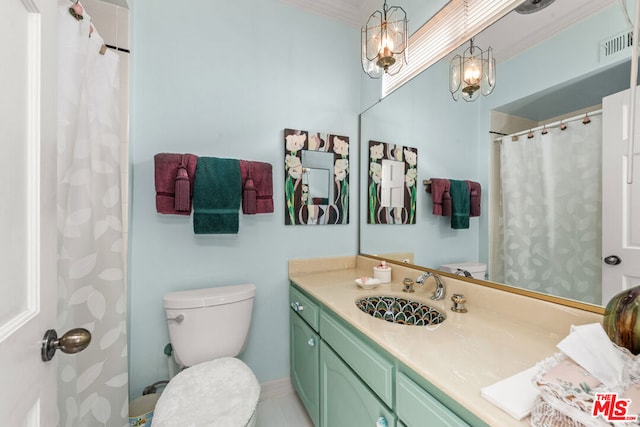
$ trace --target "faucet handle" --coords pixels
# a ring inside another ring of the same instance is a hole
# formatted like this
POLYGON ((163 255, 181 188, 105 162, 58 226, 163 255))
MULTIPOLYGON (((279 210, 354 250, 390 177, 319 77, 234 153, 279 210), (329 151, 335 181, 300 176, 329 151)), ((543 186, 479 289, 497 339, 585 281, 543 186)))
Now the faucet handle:
POLYGON ((452 311, 460 313, 465 313, 467 312, 467 308, 465 306, 466 301, 467 301, 463 294, 453 294, 451 298, 453 305, 451 308, 452 311))
POLYGON ((414 282, 412 279, 408 278, 404 278, 403 283, 403 292, 411 293, 415 292, 413 288, 414 284, 414 282))

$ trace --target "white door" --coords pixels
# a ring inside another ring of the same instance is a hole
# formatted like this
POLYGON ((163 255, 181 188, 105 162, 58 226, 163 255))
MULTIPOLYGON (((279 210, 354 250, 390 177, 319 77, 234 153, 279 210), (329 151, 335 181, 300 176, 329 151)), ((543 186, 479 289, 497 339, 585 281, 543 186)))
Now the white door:
POLYGON ((603 265, 602 272, 603 302, 604 306, 615 294, 640 284, 640 96, 636 104, 634 166, 633 185, 626 184, 627 170, 627 158, 629 90, 603 98, 603 190, 602 247, 603 265))
POLYGON ((56 82, 56 67, 57 47, 56 42, 57 2, 50 0, 1 0, 0 5, 0 39, 4 48, 0 65, 0 137, 2 150, 0 157, 0 310, 0 424, 4 426, 55 426, 57 421, 56 398, 56 361, 44 363, 40 356, 41 340, 46 330, 55 327, 56 283, 56 82))

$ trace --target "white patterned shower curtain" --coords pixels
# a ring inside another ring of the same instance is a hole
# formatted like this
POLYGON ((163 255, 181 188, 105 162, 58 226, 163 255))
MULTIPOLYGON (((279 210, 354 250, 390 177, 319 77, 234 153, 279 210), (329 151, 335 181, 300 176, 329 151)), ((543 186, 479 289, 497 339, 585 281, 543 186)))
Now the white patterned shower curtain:
POLYGON ((502 241, 491 269, 492 279, 532 290, 587 302, 601 304, 601 188, 602 116, 597 114, 586 126, 581 120, 569 122, 566 129, 551 128, 545 136, 540 130, 533 132, 533 139, 521 134, 516 142, 509 136, 503 138, 500 148, 501 209, 499 221, 502 241))
POLYGON ((128 426, 128 390, 125 277, 124 273, 122 213, 120 180, 119 91, 118 54, 102 47, 103 42, 85 11, 83 20, 73 17, 68 9, 74 4, 68 0, 58 0, 59 47, 58 54, 58 279, 59 286, 58 329, 60 333, 75 327, 84 327, 92 333, 92 342, 86 350, 73 356, 59 355, 58 404, 60 415, 59 426, 128 426))

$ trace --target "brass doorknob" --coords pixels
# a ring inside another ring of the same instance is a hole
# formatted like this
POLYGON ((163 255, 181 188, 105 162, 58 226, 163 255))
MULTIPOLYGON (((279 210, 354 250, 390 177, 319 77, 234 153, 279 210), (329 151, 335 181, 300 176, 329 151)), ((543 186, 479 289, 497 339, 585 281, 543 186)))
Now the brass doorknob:
POLYGON ((70 354, 78 353, 86 348, 91 343, 91 333, 87 330, 83 328, 76 328, 68 331, 62 337, 58 338, 55 330, 51 329, 44 334, 41 350, 41 356, 43 361, 50 361, 58 349, 65 353, 70 354))

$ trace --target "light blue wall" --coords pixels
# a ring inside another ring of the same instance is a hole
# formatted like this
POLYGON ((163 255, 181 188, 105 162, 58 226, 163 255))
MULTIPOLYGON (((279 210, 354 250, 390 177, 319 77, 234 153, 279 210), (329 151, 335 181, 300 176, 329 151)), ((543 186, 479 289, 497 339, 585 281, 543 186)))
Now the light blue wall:
POLYGON ((288 127, 350 136, 352 179, 357 180, 357 139, 360 96, 359 31, 272 0, 240 0, 224 2, 194 0, 187 3, 165 0, 136 0, 132 2, 131 167, 132 174, 129 267, 130 381, 131 397, 139 395, 144 386, 168 376, 163 349, 169 338, 161 300, 167 291, 255 282, 257 292, 248 346, 242 356, 262 382, 288 376, 288 291, 287 264, 288 259, 356 254, 357 250, 357 192, 351 192, 350 224, 338 226, 284 226, 283 128, 288 127), (274 165, 274 214, 241 216, 239 235, 195 236, 190 217, 160 215, 155 212, 153 155, 162 151, 263 161, 274 165))
POLYGON ((454 102, 448 89, 448 64, 441 61, 391 94, 364 114, 361 120, 361 162, 362 166, 360 204, 367 207, 368 152, 366 148, 369 140, 384 142, 418 148, 417 216, 415 225, 383 225, 367 224, 364 218, 361 227, 361 251, 365 253, 378 254, 409 251, 415 253, 415 264, 433 267, 453 262, 478 261, 478 218, 470 218, 470 229, 456 230, 451 229, 451 218, 432 215, 433 202, 422 183, 424 179, 441 178, 477 180, 478 173, 476 160, 477 152, 477 106, 464 102, 454 102))

